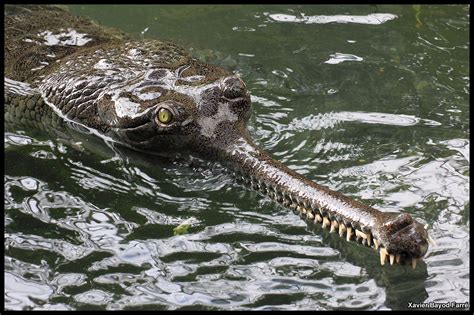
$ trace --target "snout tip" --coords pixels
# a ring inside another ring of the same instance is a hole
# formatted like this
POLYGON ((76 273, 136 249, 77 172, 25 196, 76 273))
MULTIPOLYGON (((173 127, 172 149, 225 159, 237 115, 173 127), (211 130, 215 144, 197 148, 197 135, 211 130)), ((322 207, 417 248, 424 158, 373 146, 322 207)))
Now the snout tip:
POLYGON ((426 230, 423 225, 415 221, 413 223, 401 230, 394 234, 393 237, 392 242, 397 245, 398 249, 407 254, 408 256, 416 258, 421 258, 427 253, 429 245, 428 242, 428 234, 426 230))

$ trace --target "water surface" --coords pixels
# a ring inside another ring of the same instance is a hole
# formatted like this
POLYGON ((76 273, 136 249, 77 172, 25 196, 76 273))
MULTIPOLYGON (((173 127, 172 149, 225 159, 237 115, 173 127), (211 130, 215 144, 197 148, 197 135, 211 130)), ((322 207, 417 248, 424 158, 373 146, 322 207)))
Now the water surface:
POLYGON ((119 6, 70 6, 73 13, 88 16, 108 26, 119 28, 138 38, 155 38, 175 41, 201 60, 227 67, 242 76, 252 94, 253 113, 248 129, 257 142, 275 157, 312 180, 386 211, 407 212, 427 226, 436 243, 415 270, 402 266, 380 266, 377 252, 345 241, 317 226, 308 225, 292 212, 238 184, 220 165, 195 159, 161 160, 115 151, 94 136, 76 135, 86 148, 59 139, 39 129, 25 127, 5 128, 5 309, 293 309, 406 309, 410 302, 468 302, 470 293, 469 208, 469 7, 460 5, 444 6, 271 6, 257 5, 197 6, 119 6), (179 236, 174 229, 184 222, 190 226, 179 236))

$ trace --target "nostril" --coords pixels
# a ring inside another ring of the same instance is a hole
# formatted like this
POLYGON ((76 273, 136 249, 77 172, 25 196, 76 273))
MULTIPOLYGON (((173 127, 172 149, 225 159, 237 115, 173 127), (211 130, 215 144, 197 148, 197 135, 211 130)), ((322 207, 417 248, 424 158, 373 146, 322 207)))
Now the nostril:
POLYGON ((232 99, 236 98, 243 97, 246 95, 246 89, 245 84, 240 78, 236 77, 231 77, 226 79, 225 79, 223 83, 223 95, 227 98, 232 99))

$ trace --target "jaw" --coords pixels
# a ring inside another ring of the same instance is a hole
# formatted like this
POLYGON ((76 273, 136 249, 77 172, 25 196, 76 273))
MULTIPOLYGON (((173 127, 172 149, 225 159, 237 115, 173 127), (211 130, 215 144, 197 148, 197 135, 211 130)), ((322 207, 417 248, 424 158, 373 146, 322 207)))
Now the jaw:
POLYGON ((412 266, 416 266, 416 261, 426 253, 427 247, 427 233, 423 226, 406 213, 392 213, 382 212, 311 181, 272 158, 253 143, 245 130, 231 144, 218 150, 219 160, 235 171, 239 179, 256 190, 313 222, 319 224, 333 232, 337 232, 348 241, 355 241, 365 246, 371 247, 380 252, 380 259, 382 266, 388 258, 391 264, 412 261, 412 266))

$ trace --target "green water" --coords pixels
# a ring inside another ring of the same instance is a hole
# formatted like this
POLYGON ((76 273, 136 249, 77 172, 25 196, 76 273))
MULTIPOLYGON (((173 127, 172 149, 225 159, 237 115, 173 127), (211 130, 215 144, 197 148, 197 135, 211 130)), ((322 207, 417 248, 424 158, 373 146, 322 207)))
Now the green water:
POLYGON ((431 248, 416 270, 402 266, 380 265, 377 253, 302 221, 298 216, 239 184, 216 163, 150 160, 132 154, 115 154, 99 138, 94 149, 81 150, 40 130, 25 128, 5 129, 5 309, 199 309, 407 309, 410 302, 468 302, 470 294, 469 207, 469 7, 461 5, 423 6, 303 6, 230 5, 226 6, 119 6, 70 6, 71 11, 142 38, 169 39, 181 45, 202 60, 226 67, 241 75, 251 92, 254 112, 248 128, 258 143, 275 157, 312 180, 386 211, 405 211, 426 225, 437 246, 431 248))

